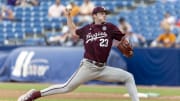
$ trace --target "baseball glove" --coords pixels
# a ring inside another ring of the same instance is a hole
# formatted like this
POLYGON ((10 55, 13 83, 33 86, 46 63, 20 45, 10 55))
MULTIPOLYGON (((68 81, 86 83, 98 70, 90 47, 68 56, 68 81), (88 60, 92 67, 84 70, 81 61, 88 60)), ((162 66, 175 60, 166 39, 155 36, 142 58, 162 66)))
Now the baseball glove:
POLYGON ((132 57, 133 55, 133 49, 131 45, 127 40, 128 39, 122 38, 120 42, 117 47, 122 54, 127 57, 132 57))

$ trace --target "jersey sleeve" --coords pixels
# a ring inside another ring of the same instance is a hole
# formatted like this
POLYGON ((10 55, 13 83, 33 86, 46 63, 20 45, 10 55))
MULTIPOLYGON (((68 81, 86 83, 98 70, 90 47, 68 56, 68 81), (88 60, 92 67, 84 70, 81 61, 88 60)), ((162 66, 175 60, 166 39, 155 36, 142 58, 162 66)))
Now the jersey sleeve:
POLYGON ((110 29, 111 27, 110 31, 111 29, 112 38, 120 41, 121 39, 125 34, 121 32, 118 28, 119 27, 117 27, 114 25, 112 23, 110 29))
POLYGON ((84 28, 85 27, 81 27, 81 28, 76 29, 76 34, 82 39, 83 38, 84 28))

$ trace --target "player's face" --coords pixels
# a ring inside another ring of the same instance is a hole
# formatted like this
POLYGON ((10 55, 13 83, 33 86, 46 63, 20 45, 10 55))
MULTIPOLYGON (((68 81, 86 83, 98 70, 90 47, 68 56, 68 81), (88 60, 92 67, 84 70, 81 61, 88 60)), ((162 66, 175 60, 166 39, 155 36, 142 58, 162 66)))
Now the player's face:
POLYGON ((106 20, 106 13, 104 12, 100 12, 96 14, 95 19, 100 22, 105 22, 106 20))

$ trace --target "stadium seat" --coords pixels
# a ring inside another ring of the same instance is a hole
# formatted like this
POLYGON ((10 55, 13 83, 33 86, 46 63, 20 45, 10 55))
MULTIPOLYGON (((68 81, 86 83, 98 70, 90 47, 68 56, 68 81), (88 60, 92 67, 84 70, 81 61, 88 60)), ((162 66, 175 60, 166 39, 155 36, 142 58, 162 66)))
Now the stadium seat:
MULTIPOLYGON (((21 37, 27 34, 32 34, 32 35, 36 34, 43 33, 44 29, 61 29, 61 26, 66 23, 66 18, 64 17, 58 19, 54 19, 48 18, 48 10, 49 6, 53 4, 56 0, 50 0, 46 1, 44 0, 40 0, 40 6, 32 7, 12 7, 15 17, 16 20, 12 23, 0 23, 0 33, 3 33, 3 35, 7 35, 9 37, 14 37, 12 33, 17 33, 15 34, 21 37)), ((163 3, 157 0, 154 4, 146 6, 139 6, 135 9, 130 11, 123 11, 115 15, 108 16, 107 20, 113 23, 113 24, 117 25, 119 24, 118 20, 120 17, 124 17, 132 26, 134 31, 138 33, 142 33, 142 35, 145 35, 147 39, 149 38, 153 38, 161 33, 160 29, 156 28, 159 27, 160 22, 163 18, 165 12, 170 11, 170 13, 178 18, 180 18, 180 4, 179 6, 180 1, 177 0, 177 3, 167 2, 168 3, 163 3)), ((95 5, 104 6, 109 10, 113 12, 119 10, 119 8, 124 7, 130 7, 134 5, 134 0, 103 0, 99 1, 97 0, 93 0, 91 1, 95 3, 95 5)), ((83 1, 84 0, 75 0, 74 2, 79 5, 81 5, 83 1)), ((61 0, 62 4, 66 5, 70 2, 67 0, 61 0)), ((79 21, 78 17, 76 17, 73 19, 75 23, 78 23, 79 21)), ((117 12, 113 13, 116 14, 117 12)))

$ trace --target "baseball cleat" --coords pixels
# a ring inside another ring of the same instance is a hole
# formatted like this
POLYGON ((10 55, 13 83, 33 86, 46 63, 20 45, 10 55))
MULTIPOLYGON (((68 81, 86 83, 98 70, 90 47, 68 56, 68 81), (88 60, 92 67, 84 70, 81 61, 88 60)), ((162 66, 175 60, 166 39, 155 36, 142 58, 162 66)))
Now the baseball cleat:
POLYGON ((36 90, 34 89, 33 89, 29 90, 29 91, 18 98, 18 101, 33 101, 33 97, 32 96, 34 92, 35 94, 36 90))

